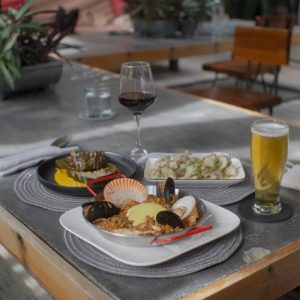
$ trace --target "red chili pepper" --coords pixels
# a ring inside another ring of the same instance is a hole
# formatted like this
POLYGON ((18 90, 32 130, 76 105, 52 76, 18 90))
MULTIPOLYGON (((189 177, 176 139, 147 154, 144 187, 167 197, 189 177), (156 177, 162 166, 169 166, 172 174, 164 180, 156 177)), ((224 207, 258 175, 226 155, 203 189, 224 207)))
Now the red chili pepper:
POLYGON ((127 176, 121 173, 118 173, 114 174, 101 177, 87 181, 86 185, 86 189, 94 196, 95 196, 98 194, 92 189, 91 185, 94 183, 99 182, 106 181, 117 178, 126 178, 127 176))

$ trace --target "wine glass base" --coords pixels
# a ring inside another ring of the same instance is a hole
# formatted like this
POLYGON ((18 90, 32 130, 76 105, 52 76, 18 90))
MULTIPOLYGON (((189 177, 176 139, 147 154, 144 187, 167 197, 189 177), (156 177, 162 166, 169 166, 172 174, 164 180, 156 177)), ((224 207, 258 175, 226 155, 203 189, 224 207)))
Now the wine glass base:
POLYGON ((130 152, 130 157, 136 161, 140 159, 142 157, 148 154, 148 151, 147 150, 142 148, 137 148, 137 147, 133 149, 130 152))

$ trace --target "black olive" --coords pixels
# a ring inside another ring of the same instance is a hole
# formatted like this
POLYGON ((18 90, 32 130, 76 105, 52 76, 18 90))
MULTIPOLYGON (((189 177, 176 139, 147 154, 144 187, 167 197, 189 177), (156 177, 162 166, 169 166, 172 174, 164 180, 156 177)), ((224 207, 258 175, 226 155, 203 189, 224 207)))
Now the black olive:
POLYGON ((99 218, 108 218, 118 214, 120 211, 121 210, 112 203, 107 201, 100 201, 95 203, 89 207, 86 215, 87 219, 92 222, 93 221, 99 218))
POLYGON ((156 219, 158 223, 164 225, 168 225, 172 227, 183 227, 180 217, 176 214, 171 211, 161 211, 156 215, 156 219))

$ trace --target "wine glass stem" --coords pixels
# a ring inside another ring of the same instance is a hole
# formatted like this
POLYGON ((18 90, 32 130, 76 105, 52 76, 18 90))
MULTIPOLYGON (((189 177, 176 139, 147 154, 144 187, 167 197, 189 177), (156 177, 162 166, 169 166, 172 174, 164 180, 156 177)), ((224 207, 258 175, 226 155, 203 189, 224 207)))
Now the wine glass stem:
POLYGON ((140 117, 139 119, 140 114, 134 114, 134 118, 136 122, 136 147, 138 148, 142 148, 141 141, 140 126, 140 117))

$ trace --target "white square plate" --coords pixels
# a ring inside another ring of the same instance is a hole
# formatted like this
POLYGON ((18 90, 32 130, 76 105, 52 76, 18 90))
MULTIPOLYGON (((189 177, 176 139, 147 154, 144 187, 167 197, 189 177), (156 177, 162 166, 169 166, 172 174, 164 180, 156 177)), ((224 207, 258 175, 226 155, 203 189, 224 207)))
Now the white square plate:
POLYGON ((96 229, 90 226, 82 216, 82 208, 80 207, 75 208, 64 213, 60 218, 61 225, 67 230, 91 245, 115 259, 126 264, 134 266, 149 266, 158 264, 172 259, 191 250, 206 244, 223 236, 229 233, 238 227, 240 223, 239 217, 230 211, 226 209, 206 201, 202 200, 207 208, 206 216, 207 220, 205 224, 214 226, 211 230, 191 236, 168 245, 147 247, 130 247, 121 245, 108 240, 96 229))
MULTIPOLYGON (((245 179, 245 173, 241 161, 237 158, 231 158, 232 164, 238 171, 237 176, 232 178, 224 179, 201 179, 197 180, 179 179, 174 180, 177 187, 195 187, 200 186, 198 187, 223 186, 229 186, 240 182, 245 179)), ((170 153, 156 153, 148 156, 145 162, 144 173, 144 178, 150 182, 165 182, 165 180, 152 178, 151 175, 151 170, 159 159, 165 156, 177 156, 180 154, 170 153)), ((201 158, 212 153, 193 153, 191 157, 201 158)), ((222 154, 229 155, 225 153, 213 152, 218 155, 222 154)))

